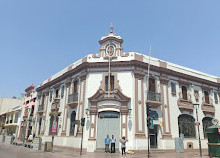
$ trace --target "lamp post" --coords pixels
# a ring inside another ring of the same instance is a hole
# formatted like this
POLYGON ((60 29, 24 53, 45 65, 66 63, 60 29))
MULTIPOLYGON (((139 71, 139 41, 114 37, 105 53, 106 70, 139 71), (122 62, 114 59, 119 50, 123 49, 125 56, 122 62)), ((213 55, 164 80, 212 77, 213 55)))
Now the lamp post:
POLYGON ((52 129, 51 129, 53 134, 52 135, 52 152, 53 150, 54 138, 54 134, 57 133, 57 123, 56 119, 58 115, 57 108, 57 102, 56 101, 60 100, 57 98, 54 99, 55 105, 55 110, 54 117, 52 125, 52 129), (54 123, 56 124, 55 127, 56 125, 55 130, 53 130, 54 123))
MULTIPOLYGON (((201 158, 202 156, 201 144, 200 135, 199 124, 198 124, 198 128, 199 142, 200 156, 201 158)), ((198 112, 199 104, 193 104, 193 105, 196 109, 196 113, 197 121, 198 122, 198 112)))

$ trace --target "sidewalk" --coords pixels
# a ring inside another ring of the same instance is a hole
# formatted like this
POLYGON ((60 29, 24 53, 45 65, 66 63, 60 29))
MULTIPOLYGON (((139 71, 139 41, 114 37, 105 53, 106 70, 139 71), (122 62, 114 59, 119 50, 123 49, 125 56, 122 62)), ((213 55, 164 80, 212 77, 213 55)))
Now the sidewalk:
MULTIPOLYGON (((39 151, 36 151, 32 149, 26 148, 22 146, 18 146, 6 144, 4 143, 0 143, 0 158, 106 158, 120 158, 122 154, 118 153, 106 153, 102 152, 96 153, 84 153, 80 157, 80 153, 78 152, 73 151, 68 148, 68 149, 56 147, 54 147, 54 152, 44 152, 43 149, 39 151)), ((168 153, 164 152, 156 153, 151 153, 151 158, 200 158, 199 153, 198 151, 194 152, 176 153, 168 153)), ((133 155, 126 155, 127 158, 145 158, 148 156, 145 154, 140 154, 136 153, 133 155)), ((203 158, 209 158, 208 154, 206 149, 206 151, 203 151, 203 158)))

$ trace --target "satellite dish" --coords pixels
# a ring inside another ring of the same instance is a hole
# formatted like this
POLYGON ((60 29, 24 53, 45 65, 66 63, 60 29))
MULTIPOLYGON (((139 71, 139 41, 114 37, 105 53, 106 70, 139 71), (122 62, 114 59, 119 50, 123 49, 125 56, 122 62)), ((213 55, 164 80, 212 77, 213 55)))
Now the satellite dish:
POLYGON ((219 123, 218 119, 214 119, 216 118, 212 119, 212 123, 215 125, 217 125, 219 123))

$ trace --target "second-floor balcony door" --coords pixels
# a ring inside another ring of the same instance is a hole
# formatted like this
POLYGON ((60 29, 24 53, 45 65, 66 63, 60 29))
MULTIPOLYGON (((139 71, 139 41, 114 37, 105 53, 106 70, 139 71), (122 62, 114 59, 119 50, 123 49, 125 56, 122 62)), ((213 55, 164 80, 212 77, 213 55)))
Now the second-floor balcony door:
POLYGON ((154 92, 156 92, 155 79, 151 78, 149 78, 149 91, 154 92))

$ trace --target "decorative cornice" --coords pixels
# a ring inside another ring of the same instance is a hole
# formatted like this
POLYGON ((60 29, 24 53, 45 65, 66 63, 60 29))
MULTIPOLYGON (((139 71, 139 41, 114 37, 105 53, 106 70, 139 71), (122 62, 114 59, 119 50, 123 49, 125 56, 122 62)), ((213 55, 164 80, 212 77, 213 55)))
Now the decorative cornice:
POLYGON ((133 71, 135 78, 142 79, 144 78, 145 74, 144 72, 136 70, 133 71))
MULTIPOLYGON (((74 74, 81 72, 84 70, 88 70, 90 68, 100 68, 100 67, 104 68, 109 66, 108 63, 109 62, 105 62, 93 63, 83 62, 83 63, 79 65, 75 68, 69 71, 68 71, 61 76, 51 81, 48 80, 48 83, 46 83, 43 85, 37 88, 36 91, 40 91, 45 88, 53 85, 73 75, 74 74)), ((157 66, 151 65, 151 71, 153 71, 176 77, 183 79, 192 81, 197 82, 202 84, 206 84, 210 86, 213 86, 220 87, 220 82, 215 82, 200 78, 186 74, 181 73, 173 70, 162 68, 157 66)), ((148 68, 148 64, 138 60, 133 60, 129 61, 114 61, 111 67, 125 67, 132 66, 141 68, 146 69, 148 68)), ((220 81, 219 79, 218 81, 220 81)))
POLYGON ((160 76, 160 82, 163 84, 168 84, 169 80, 169 78, 162 76, 160 76))

